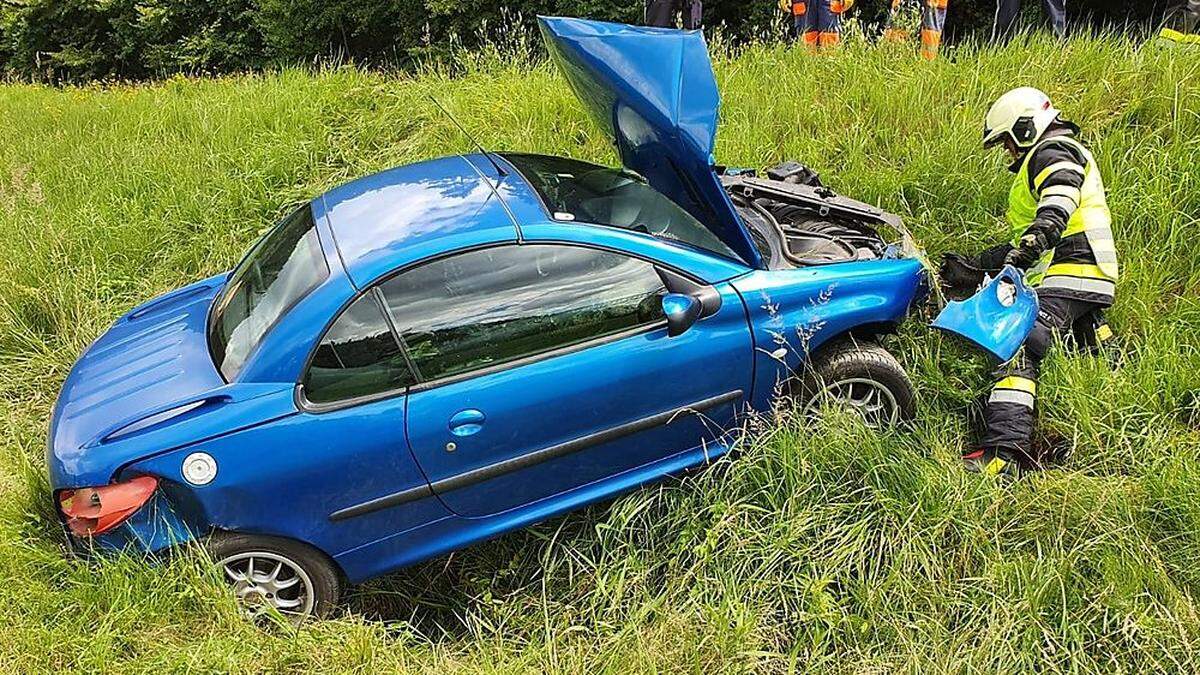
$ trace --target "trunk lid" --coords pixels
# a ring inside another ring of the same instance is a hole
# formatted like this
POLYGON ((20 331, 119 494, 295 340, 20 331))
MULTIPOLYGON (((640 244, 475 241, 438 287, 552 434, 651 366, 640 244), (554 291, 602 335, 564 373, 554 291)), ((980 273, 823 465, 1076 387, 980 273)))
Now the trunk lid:
POLYGON ((552 57, 587 111, 614 141, 623 166, 643 176, 649 184, 688 211, 752 267, 764 268, 761 256, 714 171, 714 155, 720 99, 702 32, 641 27, 571 18, 539 17, 540 27, 552 57))
POLYGON ((51 419, 47 456, 53 488, 69 487, 92 481, 107 482, 113 471, 130 458, 116 457, 122 444, 114 443, 111 452, 105 441, 127 433, 140 423, 143 428, 156 416, 168 416, 187 404, 198 405, 205 394, 224 385, 208 351, 206 326, 209 307, 222 286, 226 275, 219 275, 162 295, 128 312, 83 353, 64 382, 51 419))

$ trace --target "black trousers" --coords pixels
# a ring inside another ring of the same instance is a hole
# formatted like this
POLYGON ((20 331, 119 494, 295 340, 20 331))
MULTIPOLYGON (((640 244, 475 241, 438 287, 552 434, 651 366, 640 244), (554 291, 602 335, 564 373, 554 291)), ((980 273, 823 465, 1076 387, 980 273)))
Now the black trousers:
MULTIPOLYGON (((1006 39, 1012 35, 1020 10, 1021 0, 996 0, 996 11, 993 38, 998 39, 1006 39)), ((1042 0, 1043 7, 1056 36, 1064 37, 1066 33, 1066 0, 1042 0)))
POLYGON ((1035 325, 1020 352, 996 371, 994 385, 984 410, 985 430, 980 440, 980 448, 992 450, 1005 450, 1032 459, 1032 443, 1036 420, 1035 409, 1037 382, 1041 363, 1054 342, 1055 336, 1062 336, 1074 349, 1093 350, 1111 333, 1103 321, 1103 305, 1060 296, 1046 296, 1039 292, 1039 312, 1035 325))
POLYGON ((677 28, 676 16, 682 13, 682 27, 687 30, 702 28, 702 0, 647 0, 645 7, 645 24, 649 26, 672 28, 677 28))

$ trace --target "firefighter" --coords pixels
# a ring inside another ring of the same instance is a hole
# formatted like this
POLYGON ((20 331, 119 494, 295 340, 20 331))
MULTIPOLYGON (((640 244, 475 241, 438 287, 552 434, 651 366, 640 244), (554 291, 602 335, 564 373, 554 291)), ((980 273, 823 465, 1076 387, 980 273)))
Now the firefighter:
POLYGON ((1200 45, 1200 0, 1188 0, 1187 5, 1176 23, 1176 27, 1164 27, 1160 34, 1160 38, 1173 44, 1200 45))
POLYGON ((1003 145, 1015 162, 1009 167, 1017 174, 1010 193, 1007 217, 1012 235, 1011 243, 985 251, 975 263, 984 270, 1008 263, 1025 272, 1027 281, 1036 289, 1040 307, 1036 322, 1021 351, 999 370, 984 411, 985 431, 978 446, 962 456, 967 469, 994 474, 1016 474, 1022 461, 1031 460, 1039 365, 1056 337, 1073 338, 1078 346, 1091 348, 1111 337, 1111 331, 1103 320, 1103 310, 1114 302, 1119 267, 1101 173, 1093 155, 1078 139, 1079 127, 1063 119, 1045 94, 1033 88, 1018 88, 1003 95, 986 114, 984 147, 1003 145))
MULTIPOLYGON (((1006 39, 1011 36, 1015 28, 1020 11, 1021 0, 996 0, 996 9, 993 39, 1006 39)), ((1044 10, 1050 21, 1053 32, 1059 38, 1065 37, 1067 28, 1066 0, 1042 0, 1044 10)))
MULTIPOLYGON (((939 52, 944 29, 948 4, 948 0, 917 0, 920 6, 921 14, 921 27, 920 36, 922 57, 928 60, 935 59, 939 52)), ((897 42, 906 41, 909 36, 908 31, 898 27, 897 22, 904 0, 892 0, 887 25, 884 34, 885 40, 897 42)))
POLYGON ((682 27, 687 30, 698 29, 702 28, 702 0, 646 0, 644 12, 645 25, 650 26, 670 28, 677 28, 677 15, 682 15, 682 27))
POLYGON ((841 41, 840 35, 842 15, 852 7, 854 0, 791 0, 781 0, 781 6, 789 6, 793 21, 793 36, 797 38, 802 37, 805 44, 812 49, 839 45, 841 41))

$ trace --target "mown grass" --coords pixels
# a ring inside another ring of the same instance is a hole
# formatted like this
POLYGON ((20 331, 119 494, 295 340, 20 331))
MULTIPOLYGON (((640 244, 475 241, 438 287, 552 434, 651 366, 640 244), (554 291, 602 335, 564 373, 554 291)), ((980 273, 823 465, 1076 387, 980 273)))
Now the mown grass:
POLYGON ((77 354, 115 318, 141 299, 230 266, 258 232, 294 204, 349 178, 383 167, 471 148, 426 98, 436 95, 489 147, 566 154, 612 163, 610 149, 550 66, 492 54, 465 60, 453 79, 435 70, 410 79, 346 69, 63 90, 17 85, 0 87, 0 509, 0 671, 544 671, 1097 671, 1196 670, 1200 665, 1200 430, 1200 58, 1112 38, 1078 38, 1062 45, 1039 39, 997 50, 966 50, 930 65, 905 50, 856 46, 820 58, 781 46, 752 46, 716 65, 726 104, 718 154, 722 163, 757 166, 792 157, 811 163, 838 189, 901 213, 931 252, 976 249, 1002 235, 999 219, 1009 182, 1002 158, 979 151, 980 116, 992 98, 1018 83, 1044 87, 1083 127, 1105 170, 1124 264, 1120 300, 1111 317, 1122 342, 1111 358, 1053 357, 1045 368, 1041 416, 1044 433, 1074 451, 1065 466, 1009 484, 962 474, 955 458, 970 436, 967 412, 985 380, 983 361, 913 323, 891 345, 915 376, 921 395, 919 420, 910 430, 876 435, 842 419, 809 429, 790 419, 768 420, 750 433, 738 460, 368 584, 352 592, 342 617, 293 630, 263 630, 244 623, 200 562, 184 557, 158 567, 130 558, 90 564, 65 560, 49 512, 42 454, 47 417, 58 387, 77 354))

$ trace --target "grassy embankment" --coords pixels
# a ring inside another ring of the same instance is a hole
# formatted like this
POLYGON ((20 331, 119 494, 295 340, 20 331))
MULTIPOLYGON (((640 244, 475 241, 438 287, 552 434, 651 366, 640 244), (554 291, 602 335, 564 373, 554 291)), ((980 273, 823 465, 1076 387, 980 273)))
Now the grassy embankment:
POLYGON ((347 70, 169 82, 149 86, 57 90, 11 84, 0 88, 0 599, 0 670, 377 670, 764 670, 1019 669, 1042 663, 1046 670, 1196 670, 1200 643, 1200 413, 1196 401, 1200 353, 1200 60, 1110 39, 981 51, 927 65, 905 52, 859 49, 817 59, 783 47, 756 48, 716 66, 726 102, 718 159, 743 166, 796 157, 812 164, 838 189, 902 213, 932 252, 976 248, 1000 236, 999 215, 1009 182, 1002 158, 978 151, 980 116, 993 96, 1019 83, 1043 86, 1085 129, 1106 173, 1125 267, 1119 304, 1111 316, 1123 344, 1116 366, 1102 359, 1054 357, 1045 368, 1042 415, 1045 431, 1072 444, 1074 456, 1065 467, 1009 485, 962 474, 955 459, 968 434, 965 411, 984 383, 983 362, 914 324, 892 343, 920 386, 920 421, 909 431, 879 435, 845 424, 814 430, 783 423, 750 437, 740 460, 355 589, 343 617, 290 631, 261 631, 243 622, 216 584, 187 559, 159 569, 130 559, 90 565, 64 560, 47 509, 42 452, 47 417, 59 385, 77 354, 117 316, 142 299, 230 266, 258 232, 295 203, 363 172, 470 147, 424 98, 434 92, 490 147, 568 154, 612 162, 606 143, 550 67, 484 57, 455 80, 435 73, 407 80, 347 70))

